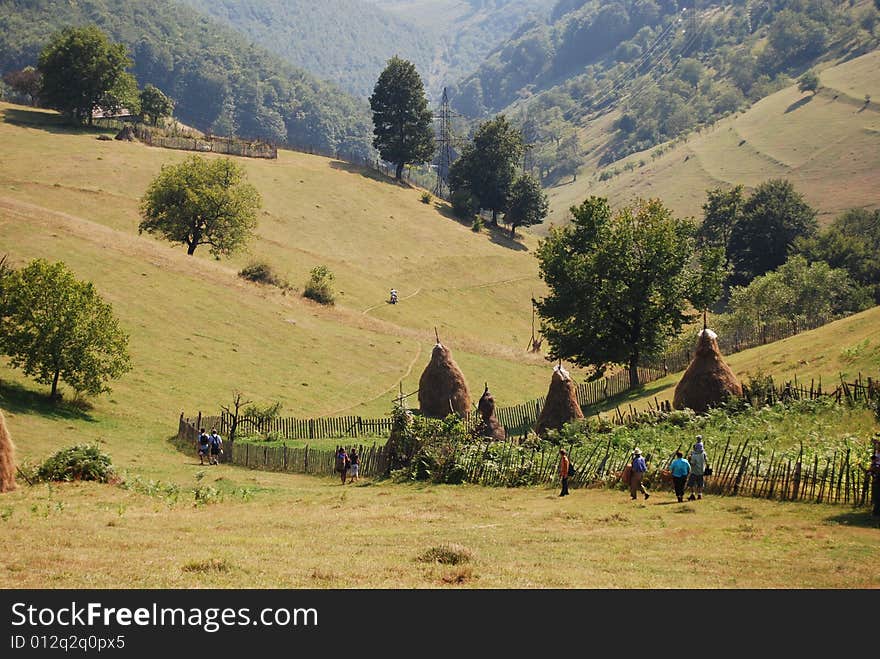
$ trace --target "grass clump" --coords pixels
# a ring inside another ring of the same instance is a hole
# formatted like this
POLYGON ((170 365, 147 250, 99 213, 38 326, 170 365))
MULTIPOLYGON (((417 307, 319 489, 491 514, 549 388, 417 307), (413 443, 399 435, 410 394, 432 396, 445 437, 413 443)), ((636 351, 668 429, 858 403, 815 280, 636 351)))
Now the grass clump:
POLYGON ((264 261, 253 261, 239 271, 238 276, 253 282, 274 286, 282 289, 286 289, 290 287, 287 281, 279 275, 269 263, 264 261))
POLYGON ((221 558, 212 558, 196 561, 190 561, 182 566, 183 572, 200 573, 225 573, 230 571, 232 566, 229 562, 221 558))
POLYGON ((82 481, 115 482, 119 480, 112 465, 110 456, 104 453, 95 445, 77 445, 60 450, 37 467, 35 477, 41 481, 82 481))
POLYGON ((430 204, 432 200, 432 194, 426 191, 421 193, 420 197, 420 201, 425 204, 430 204))
POLYGON ((421 554, 417 559, 421 562, 438 563, 446 565, 457 565, 473 561, 473 554, 470 549, 462 545, 455 543, 443 543, 443 544, 432 547, 421 554))

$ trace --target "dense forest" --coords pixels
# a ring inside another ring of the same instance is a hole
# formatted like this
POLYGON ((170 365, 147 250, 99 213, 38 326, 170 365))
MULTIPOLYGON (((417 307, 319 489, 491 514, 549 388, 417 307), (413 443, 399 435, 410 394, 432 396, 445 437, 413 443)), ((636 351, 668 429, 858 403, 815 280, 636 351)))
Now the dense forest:
POLYGON ((614 134, 599 162, 607 163, 674 138, 746 106, 785 85, 824 58, 853 56, 878 47, 878 11, 873 0, 856 2, 825 0, 737 0, 725 2, 666 0, 559 0, 547 20, 523 25, 510 40, 495 50, 475 73, 457 83, 451 91, 455 109, 475 119, 503 111, 515 115, 531 145, 532 165, 545 181, 574 173, 579 161, 578 130, 598 112, 614 109, 619 112, 614 134))
POLYGON ((64 27, 96 24, 114 40, 126 44, 134 63, 132 70, 140 85, 154 84, 176 101, 175 115, 183 122, 213 133, 264 139, 300 148, 344 155, 354 159, 371 157, 371 120, 367 104, 285 62, 249 42, 232 29, 172 0, 0 0, 0 74, 33 64, 52 33, 64 27))
POLYGON ((182 0, 196 9, 230 25, 264 48, 320 78, 334 82, 353 95, 365 98, 369 96, 381 71, 392 56, 397 54, 414 63, 420 72, 427 73, 433 57, 433 35, 409 22, 390 14, 362 0, 223 0, 182 0))

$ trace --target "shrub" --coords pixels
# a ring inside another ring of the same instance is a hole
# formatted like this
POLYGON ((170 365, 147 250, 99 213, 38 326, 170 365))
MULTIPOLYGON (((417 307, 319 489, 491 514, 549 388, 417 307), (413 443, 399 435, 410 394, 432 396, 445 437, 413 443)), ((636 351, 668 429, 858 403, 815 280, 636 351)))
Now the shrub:
POLYGON ((253 261, 242 269, 238 274, 241 277, 250 281, 275 286, 281 288, 289 288, 288 282, 279 276, 274 270, 271 265, 264 261, 253 261))
POLYGON ((420 197, 420 201, 425 204, 430 204, 432 200, 432 194, 426 191, 421 193, 420 197))
POLYGON ((430 562, 451 565, 456 565, 469 562, 473 559, 473 553, 468 548, 456 543, 445 543, 430 548, 418 557, 419 562, 430 562))
POLYGON ((482 218, 478 215, 476 215, 472 223, 471 228, 473 232, 479 233, 484 227, 484 223, 482 218))
POLYGON ((468 188, 459 188, 452 193, 450 201, 455 215, 461 219, 465 220, 471 218, 476 212, 478 207, 476 200, 468 188))
POLYGON ((73 481, 77 480, 106 482, 115 481, 117 478, 109 456, 98 449, 97 445, 77 445, 61 450, 44 462, 37 470, 37 477, 44 481, 73 481))
POLYGON ((303 294, 304 296, 322 304, 334 304, 335 296, 332 288, 333 274, 326 266, 321 265, 311 269, 310 278, 306 284, 303 294))

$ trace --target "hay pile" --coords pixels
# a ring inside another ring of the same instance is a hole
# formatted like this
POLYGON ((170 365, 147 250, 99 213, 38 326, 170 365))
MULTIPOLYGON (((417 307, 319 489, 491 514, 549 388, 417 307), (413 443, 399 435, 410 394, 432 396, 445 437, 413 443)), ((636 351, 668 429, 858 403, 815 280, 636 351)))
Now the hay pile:
POLYGON ((564 424, 576 419, 585 418, 577 399, 574 382, 567 371, 560 364, 554 367, 551 383, 542 409, 535 428, 535 432, 542 436, 546 434, 547 430, 553 429, 560 430, 564 424))
POLYGON ((678 409, 689 408, 698 413, 704 413, 711 407, 719 405, 732 396, 741 397, 743 393, 741 384, 724 360, 718 347, 717 336, 712 330, 704 328, 698 336, 695 356, 675 388, 673 399, 673 408, 678 409))
POLYGON ((15 474, 15 449, 2 412, 0 410, 0 493, 9 492, 16 489, 15 474))
POLYGON ((431 359, 420 377, 418 395, 420 411, 423 415, 436 418, 444 418, 451 413, 456 413, 464 417, 470 412, 471 400, 467 384, 461 371, 452 357, 449 349, 441 344, 438 340, 433 349, 431 359))
POLYGON ((504 427, 495 416, 495 403, 494 398, 488 390, 488 384, 486 384, 484 392, 478 403, 478 408, 481 418, 480 422, 476 426, 475 431, 478 436, 487 437, 497 441, 502 441, 506 439, 506 433, 504 427))

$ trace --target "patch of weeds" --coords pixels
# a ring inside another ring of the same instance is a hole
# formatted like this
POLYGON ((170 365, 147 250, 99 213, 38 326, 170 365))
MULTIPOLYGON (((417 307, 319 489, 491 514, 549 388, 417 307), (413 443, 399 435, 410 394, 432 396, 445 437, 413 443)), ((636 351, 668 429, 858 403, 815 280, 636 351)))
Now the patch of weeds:
POLYGON ((205 574, 210 573, 222 573, 229 572, 233 566, 225 559, 221 558, 211 558, 198 561, 190 561, 182 566, 183 572, 201 573, 205 574))
POLYGON ((4 507, 0 512, 0 518, 3 522, 7 522, 12 516, 14 509, 10 507, 4 507))
POLYGON ((735 505, 728 508, 728 511, 737 514, 741 515, 748 519, 754 519, 754 511, 749 508, 739 505, 735 505))
POLYGON ((474 557, 472 551, 462 545, 455 543, 443 543, 443 544, 432 547, 427 550, 420 555, 417 560, 421 562, 439 563, 449 565, 456 565, 472 561, 474 557))
POLYGON ((604 518, 599 518, 596 520, 598 523, 611 524, 627 524, 631 521, 627 517, 619 513, 615 513, 604 518))
POLYGON ((673 512, 678 514, 687 513, 696 513, 696 509, 692 507, 688 506, 682 506, 684 507, 679 507, 674 510, 673 512))
POLYGON ((456 568, 444 571, 439 578, 442 583, 453 585, 459 585, 471 581, 476 578, 473 568, 469 566, 461 566, 456 568))
POLYGON ((336 577, 333 573, 322 570, 318 568, 314 568, 310 576, 311 579, 318 581, 327 582, 331 581, 336 577))
POLYGON ((77 445, 59 451, 44 462, 37 470, 37 478, 42 481, 65 481, 88 480, 102 482, 118 482, 118 478, 115 473, 109 456, 101 451, 96 445, 77 445))
POLYGON ((146 481, 137 476, 133 479, 124 481, 119 485, 124 489, 130 490, 154 498, 158 498, 162 500, 170 507, 178 503, 180 491, 180 487, 176 484, 153 480, 146 481))

